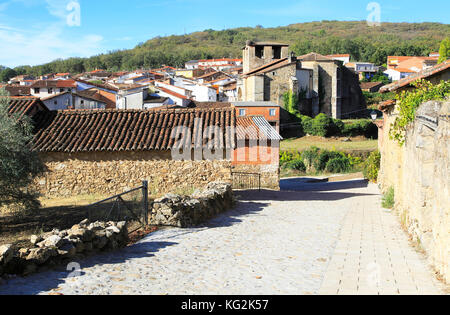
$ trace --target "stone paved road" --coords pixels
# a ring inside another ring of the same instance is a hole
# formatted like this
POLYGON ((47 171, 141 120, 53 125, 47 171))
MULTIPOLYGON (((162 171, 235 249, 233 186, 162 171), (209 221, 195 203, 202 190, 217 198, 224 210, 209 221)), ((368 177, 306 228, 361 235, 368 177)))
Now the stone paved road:
MULTIPOLYGON (((291 191, 273 192, 269 191, 241 193, 240 202, 236 209, 214 219, 204 226, 193 229, 169 229, 158 231, 132 246, 123 250, 94 257, 78 262, 81 266, 81 272, 73 277, 66 271, 51 271, 24 278, 12 279, 0 286, 0 294, 48 294, 54 292, 65 294, 234 294, 356 294, 364 279, 373 279, 373 270, 378 271, 376 263, 393 265, 397 268, 408 267, 416 272, 411 284, 407 275, 402 280, 402 286, 414 285, 415 293, 440 293, 439 286, 433 279, 422 258, 407 249, 400 255, 392 248, 408 246, 406 237, 395 223, 396 218, 380 209, 378 190, 375 185, 368 185, 362 181, 350 181, 342 183, 307 184, 304 179, 283 180, 282 188, 291 191), (390 261, 372 259, 361 255, 361 248, 366 246, 365 239, 369 240, 371 245, 376 244, 374 237, 382 239, 379 250, 390 248, 390 261), (350 284, 341 282, 348 272, 359 275, 363 269, 360 264, 367 264, 368 273, 352 279, 350 284), (371 226, 365 223, 381 220, 384 225, 371 226), (419 290, 420 282, 426 280, 426 286, 419 290), (386 239, 386 233, 393 233, 386 239), (340 269, 348 265, 347 270, 340 269)), ((367 293, 376 294, 380 291, 369 287, 367 293)), ((388 278, 399 279, 400 274, 388 278)))

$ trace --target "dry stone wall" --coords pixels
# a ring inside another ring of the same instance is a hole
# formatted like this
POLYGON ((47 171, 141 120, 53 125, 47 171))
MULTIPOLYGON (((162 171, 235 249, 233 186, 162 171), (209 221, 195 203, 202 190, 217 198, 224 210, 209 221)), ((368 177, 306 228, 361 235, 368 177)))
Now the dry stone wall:
POLYGON ((153 204, 150 217, 150 223, 156 225, 179 227, 183 228, 192 227, 205 222, 209 219, 232 208, 234 201, 233 191, 230 184, 217 182, 214 182, 207 185, 204 191, 197 191, 190 196, 184 196, 173 194, 168 194, 161 198, 156 200, 153 204))
POLYGON ((41 157, 48 170, 43 177, 37 179, 36 184, 37 190, 46 197, 63 197, 92 194, 107 196, 117 194, 141 185, 143 180, 149 180, 149 188, 152 195, 162 194, 171 191, 189 191, 206 186, 209 182, 216 181, 231 182, 230 170, 231 162, 227 161, 173 161, 169 151, 151 151, 141 152, 96 152, 71 154, 65 153, 44 153, 41 157))
POLYGON ((5 274, 9 274, 28 275, 44 268, 70 262, 76 257, 89 255, 98 252, 117 249, 126 246, 128 239, 128 231, 126 226, 126 222, 100 222, 90 223, 87 219, 69 229, 60 231, 56 229, 42 235, 33 235, 30 239, 30 246, 18 249, 10 245, 6 245, 0 246, 0 277, 5 274))
POLYGON ((422 104, 419 108, 416 115, 418 119, 407 129, 405 146, 401 147, 394 141, 389 139, 389 129, 396 116, 396 108, 390 111, 385 119, 383 141, 381 146, 382 160, 379 181, 384 191, 393 186, 395 191, 395 210, 401 218, 402 223, 416 242, 427 252, 430 262, 441 276, 450 284, 450 270, 449 266, 450 256, 450 102, 440 102, 432 101, 422 104), (438 125, 429 121, 437 120, 438 125))

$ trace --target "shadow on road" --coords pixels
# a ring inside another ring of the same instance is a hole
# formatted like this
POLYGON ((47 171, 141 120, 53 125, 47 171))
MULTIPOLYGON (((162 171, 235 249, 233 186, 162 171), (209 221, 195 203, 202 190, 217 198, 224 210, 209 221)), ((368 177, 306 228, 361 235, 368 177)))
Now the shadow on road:
POLYGON ((344 191, 351 189, 366 188, 369 183, 365 180, 353 180, 338 182, 311 182, 312 178, 293 178, 281 180, 280 185, 281 191, 266 190, 256 191, 258 190, 237 191, 236 194, 238 200, 245 201, 266 201, 270 200, 283 201, 335 201, 360 196, 372 196, 372 194, 344 191), (344 190, 342 192, 338 190, 344 190))
MULTIPOLYGON (((179 243, 172 242, 144 241, 120 250, 112 252, 98 254, 91 257, 77 259, 73 257, 72 261, 80 264, 79 276, 86 275, 85 269, 97 266, 119 264, 126 263, 127 260, 132 259, 149 257, 153 257, 156 252, 167 247, 176 245, 179 243)), ((50 270, 45 272, 28 276, 29 277, 12 279, 1 285, 0 286, 0 295, 36 295, 40 293, 49 291, 56 288, 61 284, 65 283, 64 279, 69 278, 73 270, 66 271, 65 266, 54 270, 50 270)), ((80 278, 80 283, 84 280, 80 278)), ((106 272, 112 272, 112 269, 106 272)))

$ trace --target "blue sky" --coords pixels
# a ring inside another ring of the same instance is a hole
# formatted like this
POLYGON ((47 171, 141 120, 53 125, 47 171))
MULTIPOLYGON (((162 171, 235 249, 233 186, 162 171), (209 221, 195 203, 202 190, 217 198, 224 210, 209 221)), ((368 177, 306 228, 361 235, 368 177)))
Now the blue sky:
MULTIPOLYGON (((371 1, 302 0, 230 0, 224 1, 202 0, 70 0, 0 0, 0 65, 13 66, 26 64, 35 65, 61 58, 75 56, 86 57, 111 50, 131 48, 153 37, 194 32, 211 28, 218 30, 235 27, 260 25, 271 27, 303 22, 327 20, 366 20, 370 12, 366 8, 371 1), (78 24, 77 16, 81 17, 78 24)), ((450 22, 450 1, 442 0, 385 0, 376 2, 380 4, 381 22, 450 22)))

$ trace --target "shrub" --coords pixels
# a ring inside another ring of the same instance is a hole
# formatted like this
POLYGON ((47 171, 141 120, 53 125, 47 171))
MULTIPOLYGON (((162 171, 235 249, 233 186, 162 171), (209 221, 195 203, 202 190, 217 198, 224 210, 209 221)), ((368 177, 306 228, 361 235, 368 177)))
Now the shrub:
POLYGON ((295 159, 297 160, 290 161, 284 164, 284 167, 287 168, 292 169, 303 172, 306 172, 306 167, 303 161, 304 160, 299 159, 295 159))
POLYGON ((330 173, 344 173, 349 171, 351 167, 350 162, 348 158, 344 156, 340 156, 329 160, 326 165, 325 170, 330 173))
POLYGON ((301 116, 301 122, 303 129, 303 131, 305 134, 314 135, 314 131, 312 127, 313 121, 313 120, 311 117, 307 116, 301 116))
POLYGON ((332 159, 344 157, 346 156, 342 153, 341 153, 334 151, 330 151, 324 150, 326 151, 322 151, 316 160, 314 164, 314 168, 315 167, 317 171, 321 171, 325 170, 326 167, 328 162, 332 159))
POLYGON ((390 187, 386 193, 384 194, 382 202, 382 207, 388 209, 393 209, 393 208, 395 204, 395 192, 393 187, 390 187))
POLYGON ((372 152, 364 164, 363 173, 365 178, 372 182, 377 182, 378 175, 380 167, 381 159, 381 155, 379 151, 377 151, 379 150, 372 152))
POLYGON ((315 162, 318 158, 320 153, 320 149, 316 147, 311 147, 310 149, 303 152, 302 155, 303 160, 307 168, 307 169, 311 170, 311 169, 315 163, 315 162))
POLYGON ((312 135, 324 137, 331 135, 332 131, 333 130, 335 125, 334 126, 333 120, 329 117, 322 113, 321 113, 314 118, 312 122, 312 135))

